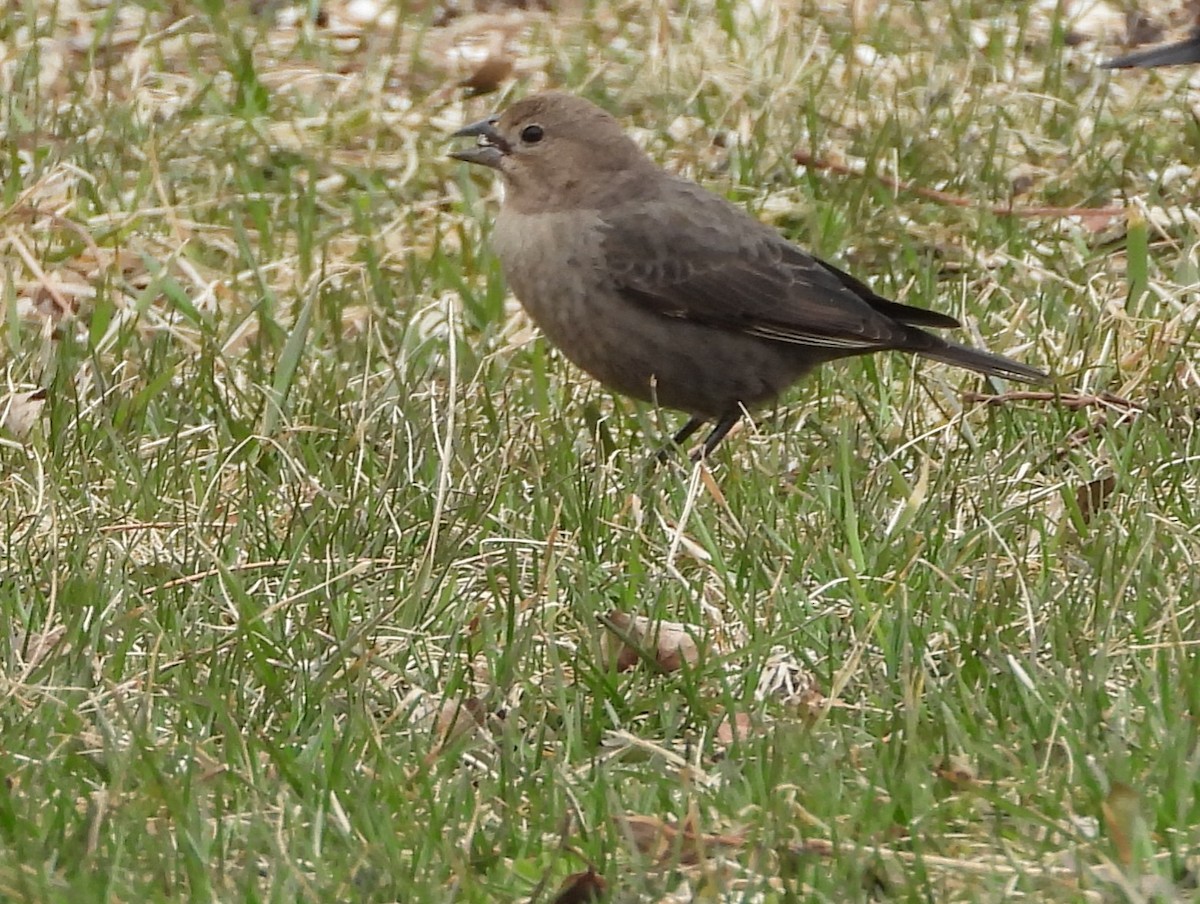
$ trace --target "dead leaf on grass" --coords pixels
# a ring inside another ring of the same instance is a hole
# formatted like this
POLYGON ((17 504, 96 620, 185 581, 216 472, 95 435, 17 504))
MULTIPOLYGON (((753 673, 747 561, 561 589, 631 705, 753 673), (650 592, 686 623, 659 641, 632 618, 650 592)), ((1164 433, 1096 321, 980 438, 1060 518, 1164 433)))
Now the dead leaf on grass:
POLYGON ((815 718, 831 705, 822 691, 816 677, 808 666, 789 650, 783 647, 775 647, 760 672, 755 698, 762 700, 777 698, 793 709, 804 719, 815 718))
POLYGON ((24 319, 28 322, 42 323, 45 335, 50 335, 61 323, 74 317, 80 308, 79 298, 71 292, 69 288, 60 284, 53 277, 49 277, 34 290, 27 306, 23 306, 24 319))
POLYGON ((468 90, 468 95, 473 97, 490 93, 496 91, 500 86, 513 72, 515 63, 513 57, 501 50, 489 54, 470 75, 459 81, 458 86, 468 90))
POLYGON ((531 13, 521 10, 510 9, 500 13, 478 13, 461 17, 431 36, 427 45, 428 59, 448 76, 449 80, 438 94, 443 99, 448 99, 456 88, 465 88, 472 97, 495 91, 520 68, 523 72, 538 62, 517 55, 513 49, 513 42, 531 22, 531 13))
POLYGON ((766 725, 749 714, 744 712, 727 713, 718 726, 715 733, 716 743, 723 748, 729 747, 736 741, 743 741, 762 736, 766 733, 766 725))
POLYGON ((694 637, 702 632, 697 626, 677 622, 659 621, 614 610, 602 620, 613 636, 604 638, 604 645, 618 672, 626 671, 636 666, 640 661, 649 660, 666 672, 677 671, 686 662, 691 667, 699 662, 700 652, 694 637))
MULTIPOLYGON (((21 665, 26 672, 30 672, 43 662, 53 652, 57 649, 66 635, 67 629, 64 625, 58 624, 30 635, 23 641, 24 651, 24 660, 21 665)), ((22 644, 18 644, 15 648, 19 649, 22 644)))
POLYGON ((344 338, 352 339, 366 334, 370 326, 372 318, 372 309, 365 305, 349 305, 342 310, 341 319, 342 334, 344 338))
POLYGON ((1107 832, 1112 841, 1117 861, 1124 867, 1129 868, 1153 852, 1148 849, 1149 831, 1143 814, 1139 795, 1134 789, 1124 783, 1114 783, 1102 805, 1102 813, 1107 832))
POLYGON ((959 754, 947 756, 936 768, 935 773, 939 778, 958 789, 967 789, 973 787, 977 780, 977 774, 974 767, 966 756, 959 754))
POLYGON ((607 884, 603 877, 597 874, 592 866, 585 871, 573 874, 567 877, 561 885, 557 894, 553 899, 553 904, 584 904, 584 902, 598 901, 602 899, 607 889, 607 884))
POLYGON ((0 398, 0 428, 9 433, 17 439, 22 441, 26 438, 41 415, 47 396, 45 388, 31 391, 15 393, 0 398))
POLYGON ((1115 476, 1110 474, 1093 480, 1076 489, 1075 498, 1083 523, 1088 524, 1096 513, 1108 504, 1116 487, 1116 481, 1115 476))
POLYGON ((746 838, 743 830, 727 834, 705 833, 698 830, 696 814, 690 814, 687 820, 681 825, 673 821, 644 816, 628 815, 619 818, 626 835, 640 853, 652 859, 659 865, 674 864, 689 866, 700 864, 715 854, 735 851, 744 847, 746 838))
POLYGON ((443 702, 436 718, 433 731, 434 745, 427 758, 430 761, 438 756, 450 745, 459 740, 468 738, 475 734, 484 723, 486 712, 483 702, 477 697, 470 697, 463 700, 447 700, 443 702))

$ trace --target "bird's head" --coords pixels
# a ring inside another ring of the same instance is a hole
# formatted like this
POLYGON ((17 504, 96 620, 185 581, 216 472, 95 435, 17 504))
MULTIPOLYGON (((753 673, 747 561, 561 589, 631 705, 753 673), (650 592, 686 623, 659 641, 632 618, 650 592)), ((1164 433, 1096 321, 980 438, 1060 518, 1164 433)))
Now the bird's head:
POLYGON ((451 153, 456 159, 493 168, 503 176, 508 190, 506 203, 527 211, 543 212, 596 205, 611 195, 615 176, 654 166, 638 146, 624 133, 613 116, 588 101, 566 93, 546 92, 521 100, 500 114, 461 128, 453 137, 476 137, 477 145, 451 153))

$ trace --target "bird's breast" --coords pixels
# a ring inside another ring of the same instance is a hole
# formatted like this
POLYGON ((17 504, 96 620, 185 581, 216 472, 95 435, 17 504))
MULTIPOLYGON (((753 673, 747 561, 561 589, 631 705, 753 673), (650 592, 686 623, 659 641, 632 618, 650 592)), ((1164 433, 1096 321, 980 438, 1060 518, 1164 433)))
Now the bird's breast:
POLYGON ((601 297, 605 291, 605 280, 601 257, 600 220, 593 214, 581 212, 528 215, 502 211, 495 224, 493 243, 511 289, 540 328, 572 358, 572 348, 593 323, 605 313, 601 297))

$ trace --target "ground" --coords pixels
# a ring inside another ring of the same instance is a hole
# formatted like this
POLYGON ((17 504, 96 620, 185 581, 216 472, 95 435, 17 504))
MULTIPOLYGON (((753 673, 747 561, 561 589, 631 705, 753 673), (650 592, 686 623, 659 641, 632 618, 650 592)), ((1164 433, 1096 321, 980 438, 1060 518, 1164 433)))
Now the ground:
MULTIPOLYGON (((617 901, 1186 901, 1200 838, 1199 518, 1200 68, 1112 72, 1097 65, 1126 47, 1126 9, 1098 2, 549 3, 531 8, 332 3, 285 6, 24 0, 0 18, 0 372, 0 691, 0 899, 7 901, 584 901, 602 882, 617 901), (547 85, 576 91, 611 109, 663 166, 701 181, 890 296, 961 318, 959 337, 1053 372, 1044 394, 894 354, 827 367, 728 440, 708 466, 646 464, 681 416, 611 397, 540 340, 506 289, 486 240, 499 195, 491 177, 447 158, 454 128, 547 85)), ((1187 10, 1166 0, 1143 9, 1153 41, 1184 34, 1187 10)))

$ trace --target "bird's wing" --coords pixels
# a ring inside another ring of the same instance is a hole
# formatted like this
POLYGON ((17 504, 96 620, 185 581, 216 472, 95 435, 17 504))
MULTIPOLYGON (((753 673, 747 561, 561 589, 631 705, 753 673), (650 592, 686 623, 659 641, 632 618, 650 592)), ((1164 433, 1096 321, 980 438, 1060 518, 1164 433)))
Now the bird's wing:
POLYGON ((918 333, 904 324, 944 327, 958 326, 954 318, 886 301, 853 277, 802 251, 724 200, 691 183, 672 179, 662 196, 623 204, 604 212, 603 259, 621 294, 630 302, 661 314, 783 342, 854 352, 910 345, 918 333))

